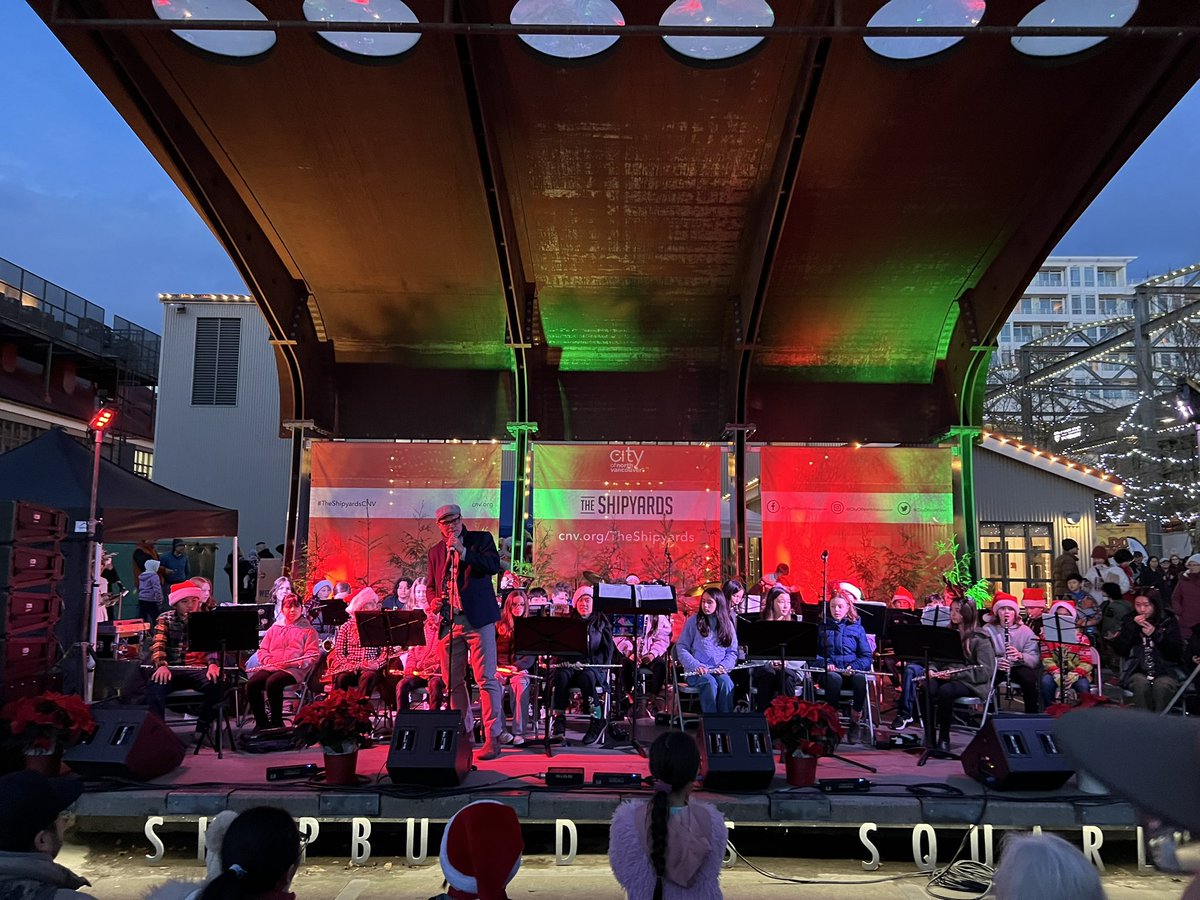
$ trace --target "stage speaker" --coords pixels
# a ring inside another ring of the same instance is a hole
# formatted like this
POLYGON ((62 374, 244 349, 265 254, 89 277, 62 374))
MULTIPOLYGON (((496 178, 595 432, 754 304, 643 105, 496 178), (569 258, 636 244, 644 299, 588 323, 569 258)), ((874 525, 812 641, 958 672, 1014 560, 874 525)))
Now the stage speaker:
POLYGON ((776 772, 775 756, 768 726, 764 715, 760 713, 710 714, 701 716, 698 736, 701 759, 700 777, 702 786, 707 790, 753 791, 769 787, 776 772))
POLYGON ((143 707, 92 707, 98 728, 90 738, 66 751, 62 759, 74 772, 86 778, 113 777, 139 781, 148 781, 173 771, 182 763, 186 748, 162 720, 151 714, 143 707))
POLYGON ((391 744, 386 763, 388 774, 394 783, 441 787, 455 786, 460 784, 470 770, 472 757, 470 740, 465 731, 463 712, 455 711, 414 711, 397 713, 391 744))
POLYGON ((1054 735, 1052 717, 1030 714, 990 718, 962 752, 961 761, 964 773, 993 790, 1053 790, 1062 786, 1075 772, 1062 751, 1054 735))
POLYGON ((64 556, 55 548, 38 547, 26 544, 0 544, 0 590, 19 589, 61 581, 64 573, 64 556))
POLYGON ((62 511, 21 501, 0 501, 0 543, 42 543, 59 541, 65 536, 67 520, 66 514, 62 511))

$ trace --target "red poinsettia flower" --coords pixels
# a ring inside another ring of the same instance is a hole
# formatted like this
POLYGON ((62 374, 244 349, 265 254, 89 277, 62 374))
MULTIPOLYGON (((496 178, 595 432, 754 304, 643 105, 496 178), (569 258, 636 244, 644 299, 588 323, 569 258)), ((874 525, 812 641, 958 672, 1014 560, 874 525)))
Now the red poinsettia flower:
POLYGON ((22 698, 7 703, 0 711, 0 718, 6 722, 11 736, 10 742, 23 751, 36 750, 50 751, 71 746, 96 729, 96 723, 89 708, 79 696, 47 692, 40 695, 22 698))

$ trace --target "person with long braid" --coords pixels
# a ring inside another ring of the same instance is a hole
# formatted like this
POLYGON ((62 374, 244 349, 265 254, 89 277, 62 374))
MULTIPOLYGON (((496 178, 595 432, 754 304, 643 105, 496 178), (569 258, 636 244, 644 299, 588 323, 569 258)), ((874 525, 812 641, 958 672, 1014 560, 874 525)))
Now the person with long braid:
POLYGON ((696 739, 680 731, 671 731, 656 738, 649 751, 649 771, 655 782, 655 794, 650 801, 628 801, 616 807, 610 828, 609 859, 614 876, 631 900, 721 900, 719 879, 727 840, 727 827, 720 811, 711 805, 690 798, 701 763, 696 739))

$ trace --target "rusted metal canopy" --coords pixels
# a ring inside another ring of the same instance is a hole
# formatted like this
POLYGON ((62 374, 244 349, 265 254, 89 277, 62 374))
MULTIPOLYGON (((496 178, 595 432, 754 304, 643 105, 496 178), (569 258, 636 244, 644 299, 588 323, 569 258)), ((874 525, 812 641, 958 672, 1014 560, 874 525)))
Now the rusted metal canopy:
MULTIPOLYGON (((29 0, 184 190, 237 262, 279 339, 284 418, 308 418, 338 437, 501 437, 508 419, 536 420, 542 439, 716 440, 730 423, 755 423, 759 439, 919 441, 972 419, 971 363, 996 334, 1037 265, 1105 183, 1200 75, 1200 7, 1163 0, 1144 0, 1129 27, 1182 30, 1116 36, 1082 54, 1044 62, 1018 53, 1003 34, 973 37, 930 59, 902 64, 873 54, 859 36, 802 32, 802 26, 865 25, 884 0, 775 3, 776 25, 789 29, 723 66, 695 64, 669 52, 658 36, 629 36, 595 59, 569 63, 538 54, 513 35, 428 33, 401 58, 373 64, 336 52, 314 33, 281 27, 275 47, 258 58, 237 62, 198 50, 166 30, 134 27, 86 29, 70 19, 155 19, 149 0, 29 0)), ((507 23, 511 2, 459 0, 449 5, 454 23, 507 23)), ((1015 27, 1036 0, 988 2, 986 24, 1015 27)), ((667 3, 621 3, 628 25, 655 25, 667 3)), ((300 20, 300 0, 254 0, 267 19, 300 20)), ((442 19, 443 0, 409 0, 422 22, 442 19)))

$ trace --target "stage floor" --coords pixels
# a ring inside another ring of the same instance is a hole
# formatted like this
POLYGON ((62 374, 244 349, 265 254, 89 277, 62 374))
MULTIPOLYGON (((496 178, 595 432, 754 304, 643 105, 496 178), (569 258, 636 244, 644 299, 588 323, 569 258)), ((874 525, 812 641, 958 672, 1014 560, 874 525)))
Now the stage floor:
MULTIPOLYGON (((267 767, 324 762, 319 748, 266 754, 226 751, 222 760, 208 747, 195 757, 189 752, 179 769, 149 783, 94 782, 76 806, 82 828, 140 831, 147 816, 183 821, 267 803, 286 807, 293 815, 335 820, 363 817, 383 821, 403 821, 414 817, 443 822, 469 800, 490 797, 512 805, 525 823, 550 823, 565 818, 579 824, 607 823, 620 800, 649 794, 649 788, 602 788, 589 785, 595 772, 648 773, 648 762, 631 748, 554 747, 552 759, 537 745, 505 749, 498 760, 478 762, 459 787, 444 789, 392 784, 385 770, 388 745, 384 743, 359 751, 358 770, 363 782, 359 787, 330 787, 317 780, 266 782, 267 767), (541 779, 548 766, 583 768, 586 786, 578 788, 547 787, 541 779)), ((1137 826, 1132 806, 1110 797, 1080 792, 1073 777, 1060 789, 1047 792, 995 792, 964 775, 959 761, 933 760, 918 768, 916 756, 903 751, 844 746, 839 750, 849 759, 878 768, 874 774, 830 757, 819 762, 818 778, 867 778, 873 783, 869 793, 826 794, 815 788, 788 787, 780 764, 769 789, 745 793, 699 792, 739 827, 856 827, 867 821, 884 828, 926 824, 943 827, 989 824, 999 828, 1075 830, 1088 824, 1126 832, 1137 826)), ((956 734, 952 747, 961 751, 969 737, 956 734)), ((649 742, 655 730, 647 728, 643 737, 649 742)))

